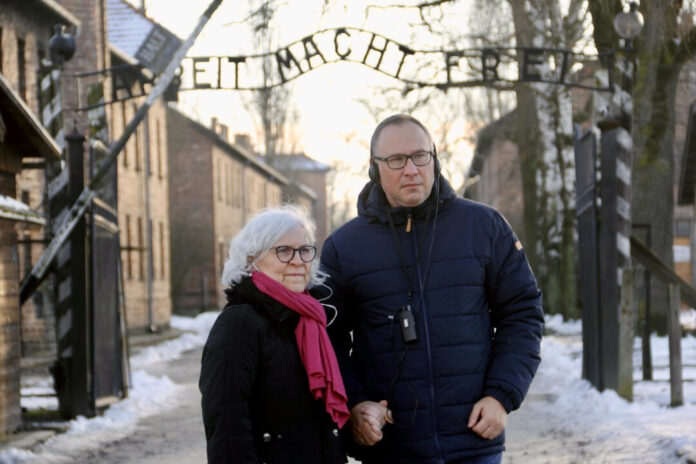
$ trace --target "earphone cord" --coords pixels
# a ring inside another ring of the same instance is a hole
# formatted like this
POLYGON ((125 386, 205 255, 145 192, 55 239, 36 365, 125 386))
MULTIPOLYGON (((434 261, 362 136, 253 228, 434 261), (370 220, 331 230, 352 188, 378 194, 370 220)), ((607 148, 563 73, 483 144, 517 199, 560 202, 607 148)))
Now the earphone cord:
MULTIPOLYGON (((409 288, 408 297, 409 302, 411 302, 413 295, 413 287, 412 278, 408 270, 408 268, 400 241, 396 232, 396 230, 389 208, 386 212, 393 238, 400 260, 402 268, 406 275, 409 288)), ((428 208, 428 212, 426 218, 426 224, 428 223, 431 211, 431 208, 428 208)), ((418 249, 422 248, 423 242, 418 244, 418 249)), ((416 250, 416 256, 418 256, 418 250, 416 250)), ((432 251, 432 244, 431 249, 432 251)))
POLYGON ((436 187, 436 201, 435 212, 432 229, 432 237, 430 246, 428 254, 428 259, 423 278, 423 287, 421 290, 421 294, 422 294, 427 283, 427 277, 429 272, 432 259, 432 255, 435 239, 435 230, 436 226, 439 207, 439 196, 440 190, 439 186, 440 180, 440 174, 439 172, 435 183, 436 187))

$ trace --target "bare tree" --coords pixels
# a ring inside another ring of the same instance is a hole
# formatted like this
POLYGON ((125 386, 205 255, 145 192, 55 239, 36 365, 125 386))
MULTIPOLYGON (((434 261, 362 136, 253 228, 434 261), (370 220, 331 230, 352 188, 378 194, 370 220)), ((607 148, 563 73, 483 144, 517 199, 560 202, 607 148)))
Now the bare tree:
MULTIPOLYGON (((677 82, 684 65, 696 56, 696 27, 686 18, 693 17, 695 1, 642 0, 639 8, 645 20, 643 32, 634 42, 637 65, 633 86, 632 136, 634 153, 632 191, 633 200, 632 219, 634 223, 650 226, 652 247, 662 260, 671 265, 673 261, 673 247, 674 177, 675 103, 677 96, 677 82)), ((594 41, 599 52, 618 48, 619 39, 610 22, 624 8, 620 0, 588 0, 594 26, 594 41)), ((655 281, 652 290, 652 306, 660 311, 653 320, 658 330, 665 331, 665 314, 662 310, 669 307, 667 290, 664 285, 655 281)))
MULTIPOLYGON (((271 165, 283 144, 285 127, 293 114, 291 103, 292 85, 288 84, 272 87, 274 77, 272 55, 263 56, 261 70, 264 89, 254 91, 251 101, 253 107, 260 122, 260 130, 263 141, 263 154, 271 165)), ((270 53, 277 44, 274 38, 273 20, 280 3, 276 0, 249 0, 250 12, 247 20, 251 26, 256 50, 260 53, 270 53)))

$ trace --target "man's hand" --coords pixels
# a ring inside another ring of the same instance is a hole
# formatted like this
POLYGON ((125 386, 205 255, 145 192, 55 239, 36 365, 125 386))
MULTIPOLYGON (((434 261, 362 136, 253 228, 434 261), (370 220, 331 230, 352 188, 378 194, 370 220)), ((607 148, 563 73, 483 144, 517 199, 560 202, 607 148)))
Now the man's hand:
POLYGON ((392 415, 391 411, 387 408, 387 401, 383 400, 379 402, 365 401, 357 404, 351 410, 351 415, 350 419, 352 426, 353 437, 357 444, 364 446, 372 446, 383 438, 382 427, 387 423, 393 423, 392 415))
POLYGON ((491 439, 495 438, 501 434, 506 426, 507 414, 504 408, 500 402, 491 396, 487 396, 476 402, 470 415, 467 426, 484 439, 491 439))

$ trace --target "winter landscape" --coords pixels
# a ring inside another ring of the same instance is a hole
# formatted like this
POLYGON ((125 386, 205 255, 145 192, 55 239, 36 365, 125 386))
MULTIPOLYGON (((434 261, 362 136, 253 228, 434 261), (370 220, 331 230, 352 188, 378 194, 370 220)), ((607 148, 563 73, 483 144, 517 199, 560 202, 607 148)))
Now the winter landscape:
MULTIPOLYGON (((644 383, 640 369, 640 339, 636 340, 634 362, 634 401, 630 404, 612 391, 598 392, 581 378, 581 324, 575 321, 563 322, 559 315, 546 320, 547 334, 542 341, 542 362, 527 398, 520 410, 510 415, 507 431, 507 450, 504 456, 504 463, 696 463, 696 391, 696 337, 690 335, 682 339, 684 390, 685 406, 670 409, 669 375, 666 337, 652 336, 654 381, 644 383)), ((134 462, 185 462, 184 457, 199 456, 202 463, 205 458, 205 444, 200 417, 180 417, 183 433, 190 440, 181 447, 197 447, 173 456, 165 449, 156 449, 139 439, 144 423, 156 424, 159 417, 169 417, 179 409, 186 416, 199 412, 199 393, 192 386, 197 378, 197 358, 217 312, 208 312, 193 318, 173 316, 171 325, 186 332, 179 338, 140 350, 131 358, 132 386, 128 398, 110 407, 102 416, 90 419, 80 418, 70 422, 67 432, 56 435, 31 449, 6 448, 0 451, 0 464, 84 462, 75 457, 89 457, 89 462, 116 462, 107 457, 100 458, 96 450, 108 449, 110 443, 118 443, 118 447, 133 447, 130 455, 134 462), (189 387, 182 386, 169 377, 185 368, 189 387), (187 354, 192 358, 188 364, 179 362, 187 354)), ((33 395, 53 391, 47 377, 28 380, 22 391, 22 406, 26 408, 56 407, 55 401, 33 395)))

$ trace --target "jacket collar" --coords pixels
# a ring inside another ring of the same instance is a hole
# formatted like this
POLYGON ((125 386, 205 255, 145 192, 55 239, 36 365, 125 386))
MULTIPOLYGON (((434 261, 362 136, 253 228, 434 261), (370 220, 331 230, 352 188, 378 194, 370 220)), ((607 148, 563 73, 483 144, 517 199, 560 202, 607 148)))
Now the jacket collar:
POLYGON ((358 198, 357 209, 358 207, 358 215, 366 218, 371 222, 388 223, 387 212, 388 210, 391 214, 395 224, 404 224, 409 214, 415 219, 424 219, 427 215, 428 210, 434 206, 437 198, 441 206, 451 199, 457 196, 450 184, 443 176, 438 176, 438 186, 435 186, 427 199, 421 204, 413 208, 401 207, 391 207, 380 184, 370 181, 364 186, 358 198), (439 195, 436 193, 439 188, 439 195))
POLYGON ((225 289, 227 300, 229 305, 240 304, 250 304, 263 313, 269 320, 277 322, 282 322, 294 317, 299 320, 299 316, 293 311, 271 297, 258 290, 252 281, 250 277, 244 277, 240 282, 232 287, 225 289))

